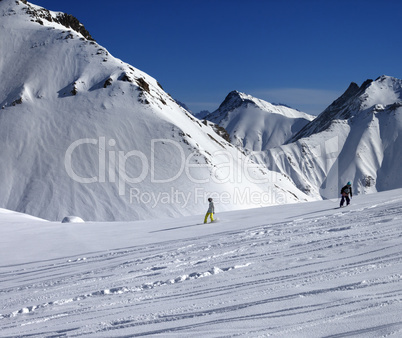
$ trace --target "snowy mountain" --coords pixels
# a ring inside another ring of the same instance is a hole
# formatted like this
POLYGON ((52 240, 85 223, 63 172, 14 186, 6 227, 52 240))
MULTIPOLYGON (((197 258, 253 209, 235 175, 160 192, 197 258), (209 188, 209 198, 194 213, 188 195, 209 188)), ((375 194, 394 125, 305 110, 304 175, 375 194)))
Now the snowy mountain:
POLYGON ((211 195, 216 197, 218 211, 310 199, 285 176, 268 171, 264 166, 257 165, 217 134, 213 125, 202 123, 177 104, 152 77, 114 57, 103 47, 97 44, 78 20, 63 13, 53 12, 25 1, 1 0, 0 5, 0 77, 0 157, 0 206, 51 220, 61 220, 64 216, 75 215, 87 220, 125 220, 184 215, 205 212, 206 198, 211 195), (249 194, 258 194, 253 200, 249 194))
POLYGON ((201 110, 203 111, 198 112, 200 113, 192 114, 196 117, 201 120, 204 119, 205 119, 205 117, 209 115, 211 112, 207 110, 201 110))
POLYGON ((236 91, 231 91, 217 110, 205 117, 206 119, 215 123, 226 129, 230 136, 231 143, 238 147, 253 151, 257 151, 266 150, 284 144, 305 126, 309 122, 314 119, 314 117, 283 105, 275 105, 240 92, 236 91))
POLYGON ((313 196, 322 196, 328 198, 338 197, 340 188, 348 181, 352 181, 356 193, 370 193, 398 188, 402 186, 399 176, 402 164, 402 80, 387 76, 382 76, 374 81, 370 80, 365 81, 360 87, 353 82, 342 96, 331 104, 324 112, 302 129, 285 145, 262 152, 256 155, 260 163, 265 163, 269 169, 278 171, 289 176, 301 190, 313 196))
POLYGON ((172 219, 129 222, 98 222, 66 224, 29 219, 17 214, 0 212, 0 324, 2 337, 229 337, 401 337, 402 273, 401 230, 402 208, 402 189, 364 196, 357 196, 347 208, 333 210, 336 205, 331 200, 220 213, 220 223, 200 224, 201 215, 172 219))
POLYGON ((175 100, 178 105, 180 106, 189 113, 190 113, 190 114, 195 116, 195 115, 189 108, 186 104, 177 100, 175 100))

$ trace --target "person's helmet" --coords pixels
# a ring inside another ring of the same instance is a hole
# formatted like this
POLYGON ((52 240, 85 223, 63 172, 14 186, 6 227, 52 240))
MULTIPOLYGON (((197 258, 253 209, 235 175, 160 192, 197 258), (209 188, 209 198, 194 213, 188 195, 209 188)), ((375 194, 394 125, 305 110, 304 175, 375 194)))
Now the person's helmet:
POLYGON ((349 187, 351 184, 350 180, 347 184, 349 187))
POLYGON ((211 202, 212 202, 213 199, 212 198, 208 198, 208 201, 211 202))

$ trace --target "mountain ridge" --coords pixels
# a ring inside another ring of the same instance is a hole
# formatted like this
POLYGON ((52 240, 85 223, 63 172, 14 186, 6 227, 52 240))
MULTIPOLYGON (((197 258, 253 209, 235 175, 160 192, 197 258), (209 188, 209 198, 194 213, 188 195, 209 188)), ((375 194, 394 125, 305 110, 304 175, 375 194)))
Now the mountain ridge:
POLYGON ((352 182, 356 193, 371 193, 398 188, 402 186, 396 173, 402 166, 400 151, 402 140, 399 136, 402 132, 402 80, 388 76, 383 75, 374 80, 367 80, 360 87, 352 83, 341 97, 333 102, 322 114, 308 124, 286 144, 280 147, 270 149, 265 153, 261 153, 256 156, 261 163, 266 163, 269 169, 276 170, 292 178, 298 188, 310 195, 328 198, 336 198, 339 194, 339 188, 348 181, 352 182))
POLYGON ((238 147, 253 151, 265 150, 280 145, 284 143, 314 117, 284 105, 273 104, 244 93, 235 90, 228 94, 217 110, 204 117, 204 118, 226 129, 230 136, 231 142, 238 147))
POLYGON ((383 74, 374 80, 368 79, 359 86, 353 81, 341 96, 333 102, 318 116, 308 121, 286 139, 278 139, 276 143, 263 147, 255 140, 265 134, 272 136, 277 128, 283 135, 283 121, 275 121, 274 114, 270 116, 269 121, 272 128, 253 117, 261 100, 253 98, 249 95, 233 91, 225 99, 218 110, 206 117, 227 129, 230 135, 230 141, 235 145, 248 151, 256 162, 290 178, 299 189, 314 198, 337 198, 340 189, 346 182, 351 181, 357 194, 372 193, 402 187, 397 178, 397 172, 402 167, 401 156, 402 141, 399 136, 402 132, 401 110, 402 104, 402 80, 383 74), (239 130, 243 133, 238 138, 239 130))
POLYGON ((299 191, 287 177, 269 171, 262 165, 257 165, 242 152, 222 138, 223 133, 211 124, 205 124, 194 117, 165 92, 156 79, 111 55, 104 47, 55 21, 43 20, 42 24, 35 21, 27 11, 31 7, 40 12, 42 7, 3 0, 0 4, 1 25, 4 33, 0 37, 0 44, 9 47, 1 51, 0 73, 2 78, 0 88, 0 156, 5 160, 0 163, 0 181, 2 185, 0 205, 8 209, 26 213, 49 220, 59 220, 69 215, 78 216, 85 220, 109 221, 182 216, 204 212, 207 197, 214 194, 219 210, 228 210, 310 199, 299 191), (252 166, 245 177, 233 172, 234 168, 244 171, 248 163, 252 166), (251 191, 261 197, 257 205, 249 196, 251 191), (232 161, 232 166, 227 166, 228 156, 232 161), (267 177, 278 177, 268 182, 267 177))
MULTIPOLYGON (((307 137, 315 133, 320 132, 329 127, 332 122, 337 119, 340 120, 346 120, 351 118, 356 111, 360 109, 360 105, 363 109, 368 109, 377 104, 382 104, 380 99, 377 103, 371 104, 365 101, 364 97, 370 96, 366 93, 370 88, 371 86, 375 86, 378 82, 385 83, 386 87, 391 88, 394 82, 399 82, 399 88, 402 88, 402 81, 390 76, 383 75, 374 80, 368 79, 360 86, 353 82, 349 86, 343 94, 323 111, 316 119, 308 124, 297 133, 293 138, 288 141, 288 143, 294 142, 301 138, 307 137), (361 103, 357 102, 361 99, 361 103)), ((389 104, 393 104, 396 102, 389 102, 389 104)))

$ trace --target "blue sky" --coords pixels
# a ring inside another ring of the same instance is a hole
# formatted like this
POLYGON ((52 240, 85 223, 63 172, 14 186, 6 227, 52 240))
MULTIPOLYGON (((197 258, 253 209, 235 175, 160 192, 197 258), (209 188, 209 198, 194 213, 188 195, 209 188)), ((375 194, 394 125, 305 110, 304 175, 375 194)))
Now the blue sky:
POLYGON ((383 74, 402 78, 401 56, 402 48, 401 40, 402 0, 348 0, 304 0, 246 0, 120 0, 116 1, 92 0, 71 0, 67 1, 41 0, 31 0, 36 4, 51 10, 66 12, 75 16, 84 24, 94 38, 113 55, 156 78, 174 98, 187 104, 193 112, 216 109, 230 91, 238 90, 274 103, 284 103, 307 113, 318 114, 342 93, 352 81, 360 84, 369 78, 374 79, 383 74))

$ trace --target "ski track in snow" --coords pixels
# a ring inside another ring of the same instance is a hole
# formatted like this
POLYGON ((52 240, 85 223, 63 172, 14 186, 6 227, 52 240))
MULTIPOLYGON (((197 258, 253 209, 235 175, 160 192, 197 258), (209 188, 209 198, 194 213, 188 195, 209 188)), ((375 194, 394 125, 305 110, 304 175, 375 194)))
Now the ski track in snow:
MULTIPOLYGON (((83 255, 1 267, 0 314, 1 337, 83 337, 187 336, 194 335, 212 337, 243 336, 263 337, 270 336, 295 337, 402 336, 402 257, 401 246, 402 198, 361 208, 334 210, 319 216, 309 213, 293 219, 283 217, 283 221, 243 227, 210 235, 193 237, 178 241, 162 241, 156 244, 94 252, 83 255)), ((250 216, 246 224, 253 224, 250 216)))

